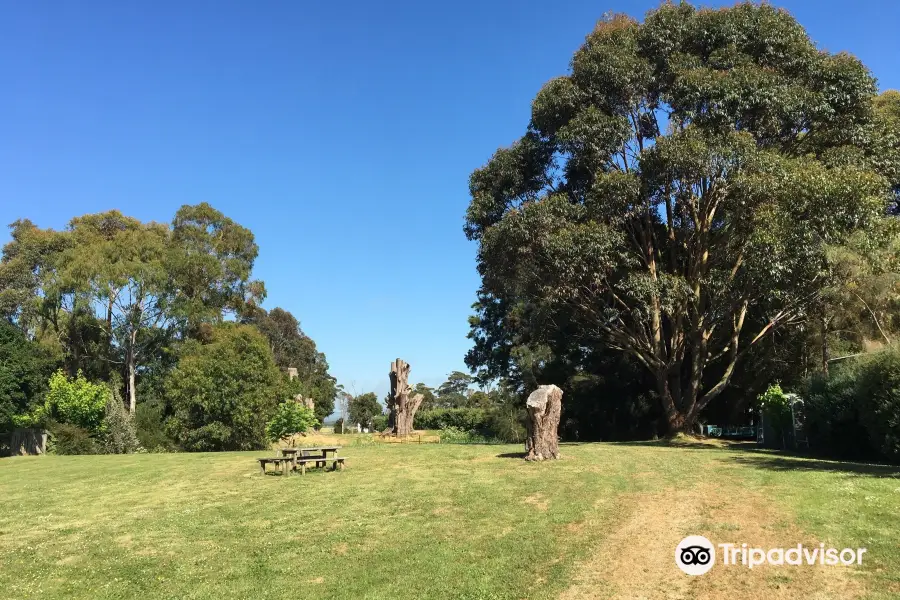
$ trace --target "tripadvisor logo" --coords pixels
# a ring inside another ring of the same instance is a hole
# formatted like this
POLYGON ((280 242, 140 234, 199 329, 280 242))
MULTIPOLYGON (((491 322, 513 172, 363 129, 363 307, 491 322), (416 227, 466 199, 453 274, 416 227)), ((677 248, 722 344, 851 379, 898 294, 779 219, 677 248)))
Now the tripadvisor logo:
POLYGON ((715 549, 713 544, 706 538, 702 536, 692 535, 683 539, 676 548, 675 553, 675 559, 676 563, 681 570, 690 575, 701 575, 709 571, 715 563, 715 549))
POLYGON ((823 543, 817 547, 807 548, 801 544, 787 549, 781 548, 766 549, 748 547, 747 543, 741 544, 726 543, 715 545, 703 536, 692 535, 685 538, 675 547, 675 564, 684 572, 690 575, 702 575, 709 571, 716 562, 716 547, 720 552, 722 565, 727 566, 741 565, 751 569, 757 566, 765 565, 776 566, 822 565, 831 566, 861 564, 866 548, 846 548, 839 550, 835 548, 826 548, 823 543))

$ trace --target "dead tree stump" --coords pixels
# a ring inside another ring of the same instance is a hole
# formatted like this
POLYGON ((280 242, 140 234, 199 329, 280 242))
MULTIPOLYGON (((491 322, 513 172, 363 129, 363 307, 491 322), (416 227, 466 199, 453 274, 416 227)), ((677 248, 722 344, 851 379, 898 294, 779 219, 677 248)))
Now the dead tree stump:
POLYGON ((390 419, 391 433, 395 435, 409 435, 413 430, 413 424, 414 416, 424 398, 423 394, 417 394, 410 399, 409 394, 411 389, 408 383, 410 365, 398 357, 391 365, 390 378, 391 390, 388 405, 390 412, 390 419))
POLYGON ((558 427, 560 422, 562 390, 554 385, 542 385, 529 395, 526 404, 528 416, 526 446, 526 460, 536 460, 555 459, 559 458, 558 443, 558 427))
POLYGON ((46 431, 39 429, 14 429, 10 435, 10 453, 12 456, 23 455, 40 455, 46 453, 47 435, 46 431))

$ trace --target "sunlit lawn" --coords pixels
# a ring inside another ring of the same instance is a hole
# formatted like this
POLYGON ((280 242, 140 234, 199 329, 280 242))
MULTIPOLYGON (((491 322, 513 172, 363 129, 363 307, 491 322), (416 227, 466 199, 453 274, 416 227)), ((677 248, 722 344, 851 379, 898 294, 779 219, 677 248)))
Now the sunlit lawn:
POLYGON ((900 480, 895 469, 867 469, 858 473, 836 464, 786 459, 744 450, 675 448, 662 444, 591 444, 563 446, 564 460, 532 465, 512 456, 519 446, 421 445, 349 445, 340 452, 349 459, 344 472, 313 472, 301 477, 261 476, 253 457, 269 453, 173 454, 73 457, 33 457, 0 459, 0 598, 242 598, 548 598, 568 588, 579 563, 589 558, 642 495, 692 487, 717 477, 738 495, 746 488, 764 492, 792 523, 824 540, 869 547, 865 586, 871 598, 890 597, 900 590, 900 480))

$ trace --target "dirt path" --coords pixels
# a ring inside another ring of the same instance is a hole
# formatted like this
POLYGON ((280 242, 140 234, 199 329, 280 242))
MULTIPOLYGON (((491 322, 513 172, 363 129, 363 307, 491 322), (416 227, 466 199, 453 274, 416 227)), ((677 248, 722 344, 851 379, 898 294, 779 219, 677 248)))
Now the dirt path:
POLYGON ((781 512, 760 493, 724 483, 702 485, 688 489, 656 494, 631 494, 622 503, 621 516, 614 528, 589 559, 578 566, 573 584, 560 596, 561 600, 577 600, 611 598, 627 600, 679 600, 683 599, 774 600, 801 598, 820 600, 848 600, 861 597, 865 591, 859 578, 854 578, 850 567, 802 566, 763 566, 752 569, 742 566, 723 566, 721 556, 716 556, 716 566, 707 574, 694 577, 681 573, 674 561, 674 548, 687 534, 703 535, 714 543, 743 543, 760 548, 791 547, 801 543, 806 547, 818 547, 819 541, 792 526, 790 516, 781 512))

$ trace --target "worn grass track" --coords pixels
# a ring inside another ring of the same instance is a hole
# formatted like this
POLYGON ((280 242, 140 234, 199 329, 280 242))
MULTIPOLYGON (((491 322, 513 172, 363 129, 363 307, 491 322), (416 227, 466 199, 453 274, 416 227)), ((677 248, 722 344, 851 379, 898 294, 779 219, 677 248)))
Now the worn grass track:
POLYGON ((563 461, 533 465, 509 456, 520 451, 516 446, 393 445, 348 446, 341 453, 349 458, 346 471, 292 477, 260 476, 251 453, 12 458, 0 460, 0 598, 137 598, 149 600, 167 598, 599 598, 900 597, 900 470, 782 457, 728 447, 647 444, 565 444, 563 461), (704 577, 688 578, 673 565, 674 543, 691 532, 714 540, 787 545, 815 541, 870 549, 862 569, 737 571, 715 569, 704 577))

